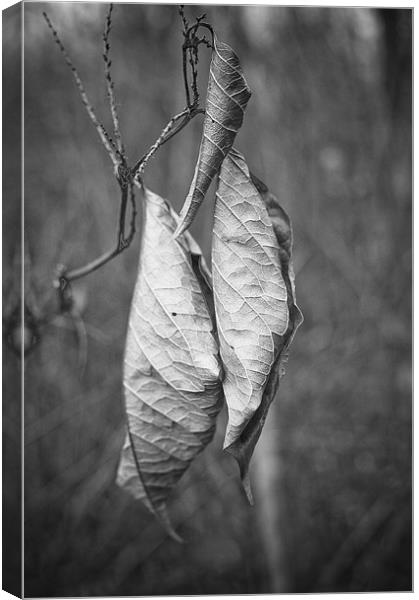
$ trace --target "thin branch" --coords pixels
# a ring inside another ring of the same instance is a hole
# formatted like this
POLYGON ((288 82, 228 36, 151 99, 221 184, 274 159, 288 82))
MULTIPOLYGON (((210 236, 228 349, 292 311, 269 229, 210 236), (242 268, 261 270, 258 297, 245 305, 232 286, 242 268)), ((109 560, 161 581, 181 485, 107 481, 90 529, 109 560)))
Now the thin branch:
POLYGON ((213 48, 214 34, 212 27, 207 23, 203 21, 205 14, 196 19, 196 23, 190 27, 187 26, 188 24, 186 20, 182 18, 184 26, 184 31, 183 33, 185 40, 182 47, 183 59, 183 75, 187 105, 192 108, 199 106, 199 95, 197 83, 198 73, 197 67, 198 63, 198 51, 199 45, 204 44, 209 48, 213 48), (196 33, 199 27, 207 28, 211 32, 212 38, 212 44, 205 37, 199 38, 196 33), (193 95, 192 103, 190 99, 189 84, 187 72, 187 56, 188 54, 192 77, 191 87, 193 95))
POLYGON ((65 270, 60 273, 56 285, 58 289, 61 301, 65 297, 64 294, 68 294, 69 286, 70 282, 89 274, 105 264, 129 247, 134 237, 136 230, 136 218, 137 212, 135 198, 134 188, 132 183, 126 186, 121 186, 121 197, 118 221, 118 228, 116 246, 111 250, 106 252, 99 257, 85 265, 67 272, 65 270), (128 200, 128 192, 131 206, 131 218, 129 231, 127 236, 125 236, 125 230, 126 212, 128 200))
POLYGON ((130 184, 130 193, 131 213, 130 230, 128 236, 126 240, 129 246, 134 237, 136 230, 136 221, 137 211, 135 197, 135 191, 134 184, 130 184))
POLYGON ((184 13, 184 6, 180 4, 178 11, 181 17, 183 25, 183 33, 185 40, 182 46, 182 57, 183 79, 185 88, 186 106, 188 107, 191 105, 190 100, 189 85, 188 80, 187 69, 186 46, 188 36, 187 32, 189 28, 189 24, 184 13))
POLYGON ((198 48, 201 43, 213 47, 205 38, 199 38, 195 33, 200 26, 208 28, 213 35, 212 27, 202 21, 206 15, 196 18, 196 22, 191 28, 184 14, 183 7, 179 9, 183 24, 185 41, 183 45, 184 67, 184 76, 187 105, 185 109, 171 118, 154 143, 132 168, 128 167, 121 136, 114 92, 114 83, 111 76, 110 44, 109 40, 112 22, 113 3, 111 3, 107 14, 103 36, 103 55, 108 96, 112 118, 116 143, 110 138, 102 124, 98 121, 92 106, 89 101, 79 75, 47 14, 43 14, 56 42, 64 56, 66 62, 72 71, 84 105, 104 144, 115 166, 115 175, 121 191, 117 230, 116 246, 84 266, 68 271, 63 267, 58 271, 54 284, 58 291, 61 312, 68 312, 72 308, 71 282, 95 271, 118 255, 130 245, 135 235, 137 213, 134 186, 143 187, 141 176, 147 164, 161 146, 182 130, 197 114, 205 114, 205 110, 198 106, 197 76, 198 48), (192 72, 192 83, 193 99, 191 104, 187 74, 187 53, 189 53, 189 60, 192 72), (128 235, 125 234, 125 228, 128 199, 131 206, 131 217, 128 235))
POLYGON ((188 78, 187 71, 187 63, 186 52, 186 48, 185 43, 182 48, 183 54, 182 62, 183 68, 183 77, 185 90, 186 104, 188 107, 191 106, 190 97, 188 78))
POLYGON ((106 252, 102 255, 96 259, 84 266, 67 272, 60 276, 60 285, 62 289, 67 283, 67 282, 75 280, 89 274, 108 262, 120 253, 118 246, 114 249, 106 252))
POLYGON ((117 166, 119 162, 116 157, 118 150, 113 141, 102 124, 97 118, 94 109, 90 102, 78 72, 64 46, 59 36, 46 12, 43 12, 44 19, 52 33, 54 39, 61 51, 64 57, 66 63, 71 70, 81 97, 82 102, 87 112, 89 117, 96 129, 102 142, 110 157, 114 165, 117 166))
MULTIPOLYGON (((188 107, 181 112, 174 116, 170 120, 164 128, 156 141, 142 157, 136 163, 132 170, 133 175, 136 176, 137 174, 141 175, 143 173, 148 161, 163 144, 174 135, 173 128, 176 122, 183 118, 184 118, 185 123, 184 127, 195 115, 191 116, 191 110, 188 107), (170 132, 173 134, 169 136, 170 132)), ((176 128, 176 133, 181 129, 176 128)))
POLYGON ((125 238, 125 228, 126 212, 128 196, 128 186, 123 186, 121 189, 121 196, 119 216, 119 223, 117 239, 117 248, 123 249, 122 248, 125 238))
POLYGON ((189 28, 189 23, 187 19, 186 18, 184 11, 184 5, 179 5, 178 11, 180 16, 182 20, 184 30, 184 34, 186 34, 186 33, 189 28))
POLYGON ((112 16, 113 4, 111 3, 106 17, 105 28, 103 36, 103 57, 105 65, 105 76, 107 87, 107 92, 113 124, 115 141, 116 141, 119 156, 123 161, 124 153, 124 148, 122 143, 116 101, 114 91, 114 83, 111 74, 111 66, 112 62, 109 55, 110 51, 110 34, 112 22, 112 16))
POLYGON ((172 131, 167 135, 160 145, 160 146, 167 142, 168 141, 183 129, 194 117, 199 114, 205 114, 205 109, 197 108, 190 111, 190 112, 178 126, 172 131))

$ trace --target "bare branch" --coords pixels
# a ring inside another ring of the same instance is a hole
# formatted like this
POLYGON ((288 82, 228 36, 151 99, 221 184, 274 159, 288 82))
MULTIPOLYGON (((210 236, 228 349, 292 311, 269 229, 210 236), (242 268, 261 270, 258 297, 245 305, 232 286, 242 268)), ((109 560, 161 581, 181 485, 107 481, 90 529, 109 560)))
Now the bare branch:
POLYGON ((81 97, 82 102, 85 107, 89 117, 96 129, 102 142, 110 157, 114 165, 117 166, 119 161, 117 160, 116 155, 118 149, 104 127, 102 123, 100 123, 90 102, 78 72, 64 46, 59 36, 46 12, 43 13, 44 18, 53 36, 56 43, 60 49, 64 57, 66 63, 71 70, 81 97))
POLYGON ((134 237, 136 230, 136 221, 137 211, 135 197, 135 191, 134 184, 130 184, 130 193, 131 213, 130 230, 126 240, 128 247, 134 237))
POLYGON ((176 128, 169 132, 167 136, 161 142, 160 146, 167 142, 184 128, 196 115, 201 114, 205 114, 205 109, 199 108, 194 108, 196 109, 191 109, 184 119, 176 128))
POLYGON ((115 247, 84 266, 67 271, 62 265, 53 284, 58 292, 61 312, 68 312, 72 306, 72 299, 70 282, 89 274, 104 265, 129 247, 135 235, 137 214, 134 185, 142 189, 143 185, 141 177, 149 161, 161 146, 178 133, 198 114, 205 114, 205 110, 198 106, 199 100, 197 86, 198 46, 202 44, 211 45, 205 38, 199 38, 196 34, 199 27, 207 27, 213 35, 211 26, 203 22, 205 15, 197 18, 195 24, 190 27, 183 10, 183 5, 178 9, 183 23, 185 41, 183 45, 184 78, 187 104, 185 109, 171 118, 154 143, 132 168, 128 166, 121 135, 114 91, 114 84, 111 74, 110 43, 109 39, 112 23, 113 4, 111 2, 106 18, 103 36, 103 57, 105 65, 105 75, 116 144, 110 137, 103 126, 98 120, 90 103, 79 75, 47 14, 43 14, 56 42, 64 56, 66 62, 72 71, 84 105, 104 144, 115 166, 115 175, 121 192, 116 241, 115 247), (188 55, 192 74, 192 84, 193 98, 191 103, 187 73, 187 59, 188 55), (126 215, 129 200, 131 208, 131 216, 128 234, 125 233, 126 215))
POLYGON ((84 266, 67 272, 61 276, 59 281, 60 285, 59 290, 65 287, 68 282, 75 280, 89 274, 108 262, 120 253, 119 247, 114 249, 106 252, 102 255, 96 259, 84 266))
POLYGON ((55 286, 58 290, 62 309, 67 308, 71 295, 69 287, 70 282, 89 274, 105 264, 129 247, 134 237, 136 230, 136 217, 137 213, 133 183, 132 182, 126 185, 120 183, 121 193, 120 207, 118 219, 118 225, 116 245, 112 250, 106 252, 96 259, 81 267, 68 271, 63 268, 56 279, 55 286), (129 232, 125 237, 125 230, 126 214, 128 199, 128 193, 131 205, 131 218, 129 232))
POLYGON ((186 34, 186 33, 189 28, 189 23, 187 19, 186 18, 184 11, 184 5, 179 5, 178 11, 180 16, 182 20, 184 30, 184 34, 186 34))
POLYGON ((105 28, 103 36, 103 57, 105 65, 105 76, 107 88, 107 92, 113 124, 115 141, 116 141, 119 156, 123 161, 124 153, 124 148, 122 143, 117 108, 114 91, 114 83, 111 76, 111 66, 112 62, 109 55, 110 51, 110 33, 112 21, 112 16, 113 4, 111 3, 106 17, 105 28))
POLYGON ((180 113, 171 118, 170 120, 164 128, 156 141, 143 156, 143 157, 139 159, 135 165, 132 170, 134 176, 143 173, 146 165, 149 160, 163 143, 164 143, 165 139, 171 131, 175 123, 183 117, 185 117, 190 113, 190 109, 186 108, 180 113))
POLYGON ((183 25, 183 34, 185 39, 182 48, 182 59, 183 77, 185 89, 186 105, 188 108, 190 105, 190 99, 189 86, 187 72, 187 67, 186 46, 188 35, 189 23, 186 18, 184 12, 184 6, 180 4, 179 9, 179 13, 181 17, 183 25))
POLYGON ((201 38, 197 36, 197 30, 201 27, 207 28, 211 33, 213 41, 214 35, 213 30, 211 26, 203 21, 205 14, 197 18, 195 24, 189 27, 182 10, 181 14, 184 27, 184 42, 182 48, 183 58, 182 62, 183 68, 183 75, 185 90, 187 106, 193 108, 199 106, 199 96, 197 84, 198 71, 197 67, 199 60, 198 51, 199 45, 203 44, 212 49, 213 44, 208 41, 205 36, 201 38), (192 88, 193 98, 191 103, 187 70, 187 62, 189 61, 192 77, 191 90, 192 88))

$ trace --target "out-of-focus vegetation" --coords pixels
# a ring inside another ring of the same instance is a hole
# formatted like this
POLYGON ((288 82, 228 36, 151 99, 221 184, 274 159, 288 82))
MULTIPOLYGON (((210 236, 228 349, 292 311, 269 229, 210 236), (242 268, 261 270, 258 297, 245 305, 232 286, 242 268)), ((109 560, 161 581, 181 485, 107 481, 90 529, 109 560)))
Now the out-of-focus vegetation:
MULTIPOLYGON (((253 468, 256 506, 247 506, 233 459, 221 453, 221 433, 181 481, 172 504, 173 521, 188 543, 180 546, 168 539, 152 517, 113 483, 123 436, 122 358, 129 306, 136 274, 140 235, 122 256, 73 286, 88 330, 88 359, 84 375, 79 376, 76 336, 70 319, 42 328, 40 341, 25 362, 25 595, 120 595, 410 590, 411 586, 411 11, 403 10, 198 6, 186 8, 191 16, 206 12, 219 37, 234 46, 253 93, 236 145, 246 156, 250 168, 276 193, 293 220, 297 297, 306 320, 295 338, 287 371, 258 449, 253 468)), ((57 262, 78 267, 113 245, 119 192, 109 160, 87 118, 72 79, 43 21, 42 10, 48 10, 81 74, 99 116, 110 126, 101 58, 101 33, 107 6, 93 3, 25 4, 25 241, 28 255, 27 286, 33 311, 53 308, 51 282, 57 262)), ((115 6, 112 37, 113 70, 122 128, 132 162, 154 141, 169 118, 184 107, 181 67, 181 25, 175 6, 130 4, 115 6)), ((200 123, 198 118, 159 151, 146 172, 146 184, 180 208, 188 189, 198 151, 200 123)), ((209 194, 191 230, 209 256, 213 206, 209 194)), ((5 377, 13 376, 17 358, 6 352, 5 377)), ((201 83, 204 92, 209 56, 202 50, 201 83)))

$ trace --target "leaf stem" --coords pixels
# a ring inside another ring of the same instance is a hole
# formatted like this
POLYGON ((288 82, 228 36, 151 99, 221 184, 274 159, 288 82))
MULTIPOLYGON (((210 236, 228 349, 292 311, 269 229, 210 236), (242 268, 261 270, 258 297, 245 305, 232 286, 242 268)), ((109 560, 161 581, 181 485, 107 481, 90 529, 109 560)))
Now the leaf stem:
POLYGON ((129 185, 121 185, 121 196, 116 245, 112 250, 106 252, 99 257, 83 266, 69 271, 64 271, 59 274, 58 279, 58 288, 60 294, 67 287, 68 283, 91 273, 111 260, 125 250, 131 243, 134 237, 136 230, 136 218, 137 212, 135 198, 134 186, 131 182, 129 185), (129 233, 125 237, 125 230, 126 212, 129 192, 131 207, 131 217, 129 233))
POLYGON ((133 176, 141 175, 144 171, 147 164, 150 159, 160 147, 175 135, 181 131, 196 115, 205 113, 204 109, 194 108, 196 109, 186 108, 185 109, 170 119, 155 142, 144 155, 140 158, 132 169, 133 176), (174 129, 173 128, 176 122, 183 118, 182 122, 174 129))

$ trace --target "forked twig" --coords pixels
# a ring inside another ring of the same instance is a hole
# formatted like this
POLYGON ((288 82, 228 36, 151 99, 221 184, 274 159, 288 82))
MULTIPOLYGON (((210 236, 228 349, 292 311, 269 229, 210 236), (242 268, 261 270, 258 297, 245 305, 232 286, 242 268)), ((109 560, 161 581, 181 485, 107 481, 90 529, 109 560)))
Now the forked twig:
POLYGON ((182 21, 184 29, 183 33, 184 37, 184 42, 182 47, 183 59, 182 57, 183 75, 187 107, 192 108, 199 106, 199 94, 197 84, 198 72, 197 68, 198 62, 198 47, 203 44, 210 48, 213 48, 214 38, 213 28, 207 23, 203 21, 206 15, 204 14, 196 18, 195 24, 190 26, 184 15, 183 6, 179 6, 179 11, 182 21), (212 40, 212 44, 204 37, 201 38, 197 36, 197 30, 201 27, 207 28, 211 32, 212 40), (192 102, 190 98, 187 63, 189 63, 192 75, 192 80, 191 87, 193 95, 192 102))
POLYGON ((102 141, 114 165, 116 178, 120 189, 120 205, 118 219, 116 246, 84 266, 70 270, 60 267, 54 285, 58 291, 61 311, 68 311, 71 304, 71 289, 70 282, 96 270, 114 258, 130 245, 136 232, 136 208, 134 186, 142 187, 142 176, 149 161, 159 148, 179 132, 198 114, 204 114, 205 110, 199 107, 199 97, 197 87, 198 48, 200 44, 212 46, 205 38, 199 38, 196 34, 199 27, 205 27, 213 33, 212 27, 203 21, 205 15, 197 18, 195 24, 190 27, 182 8, 178 9, 183 23, 185 41, 182 47, 183 57, 183 69, 186 99, 186 108, 172 117, 163 129, 157 139, 142 157, 130 169, 122 140, 114 91, 114 84, 111 74, 110 44, 113 4, 110 4, 106 17, 103 38, 103 58, 105 65, 105 76, 114 132, 115 141, 110 137, 105 128, 99 121, 91 104, 77 70, 72 61, 47 14, 42 14, 73 75, 84 106, 102 141), (126 216, 128 200, 131 206, 131 217, 128 234, 125 233, 126 216), (187 71, 187 56, 192 74, 192 88, 193 97, 191 101, 187 71))
POLYGON ((197 80, 198 48, 200 44, 204 44, 208 47, 212 48, 212 44, 208 42, 205 37, 199 38, 196 34, 198 27, 204 27, 210 30, 212 37, 215 37, 211 26, 203 21, 205 14, 197 18, 195 24, 190 26, 184 12, 184 6, 180 5, 178 11, 181 17, 183 26, 183 33, 185 40, 182 47, 183 65, 182 67, 185 90, 186 108, 182 111, 170 119, 157 140, 141 158, 136 163, 132 170, 134 177, 142 175, 149 160, 161 146, 182 130, 197 114, 205 114, 205 110, 199 107, 199 95, 197 85, 197 80), (192 82, 191 87, 193 95, 192 101, 190 96, 187 65, 188 61, 187 56, 189 56, 189 62, 192 74, 192 82), (183 120, 175 127, 173 126, 181 119, 183 120))
POLYGON ((43 13, 44 18, 48 26, 51 31, 55 41, 63 55, 66 63, 71 70, 81 97, 82 102, 85 107, 90 119, 95 127, 103 144, 109 155, 115 167, 119 164, 116 155, 118 150, 102 123, 98 120, 92 105, 89 100, 83 84, 77 70, 65 48, 58 34, 46 12, 43 13))
POLYGON ((114 248, 106 252, 96 259, 81 267, 68 271, 63 268, 58 275, 56 285, 61 295, 67 288, 69 283, 86 275, 96 270, 111 260, 118 255, 130 245, 134 237, 136 230, 136 218, 137 212, 135 198, 134 186, 132 182, 129 186, 122 188, 120 207, 118 221, 117 240, 114 248), (128 193, 130 198, 131 210, 131 217, 128 235, 125 235, 125 224, 128 199, 128 193))

